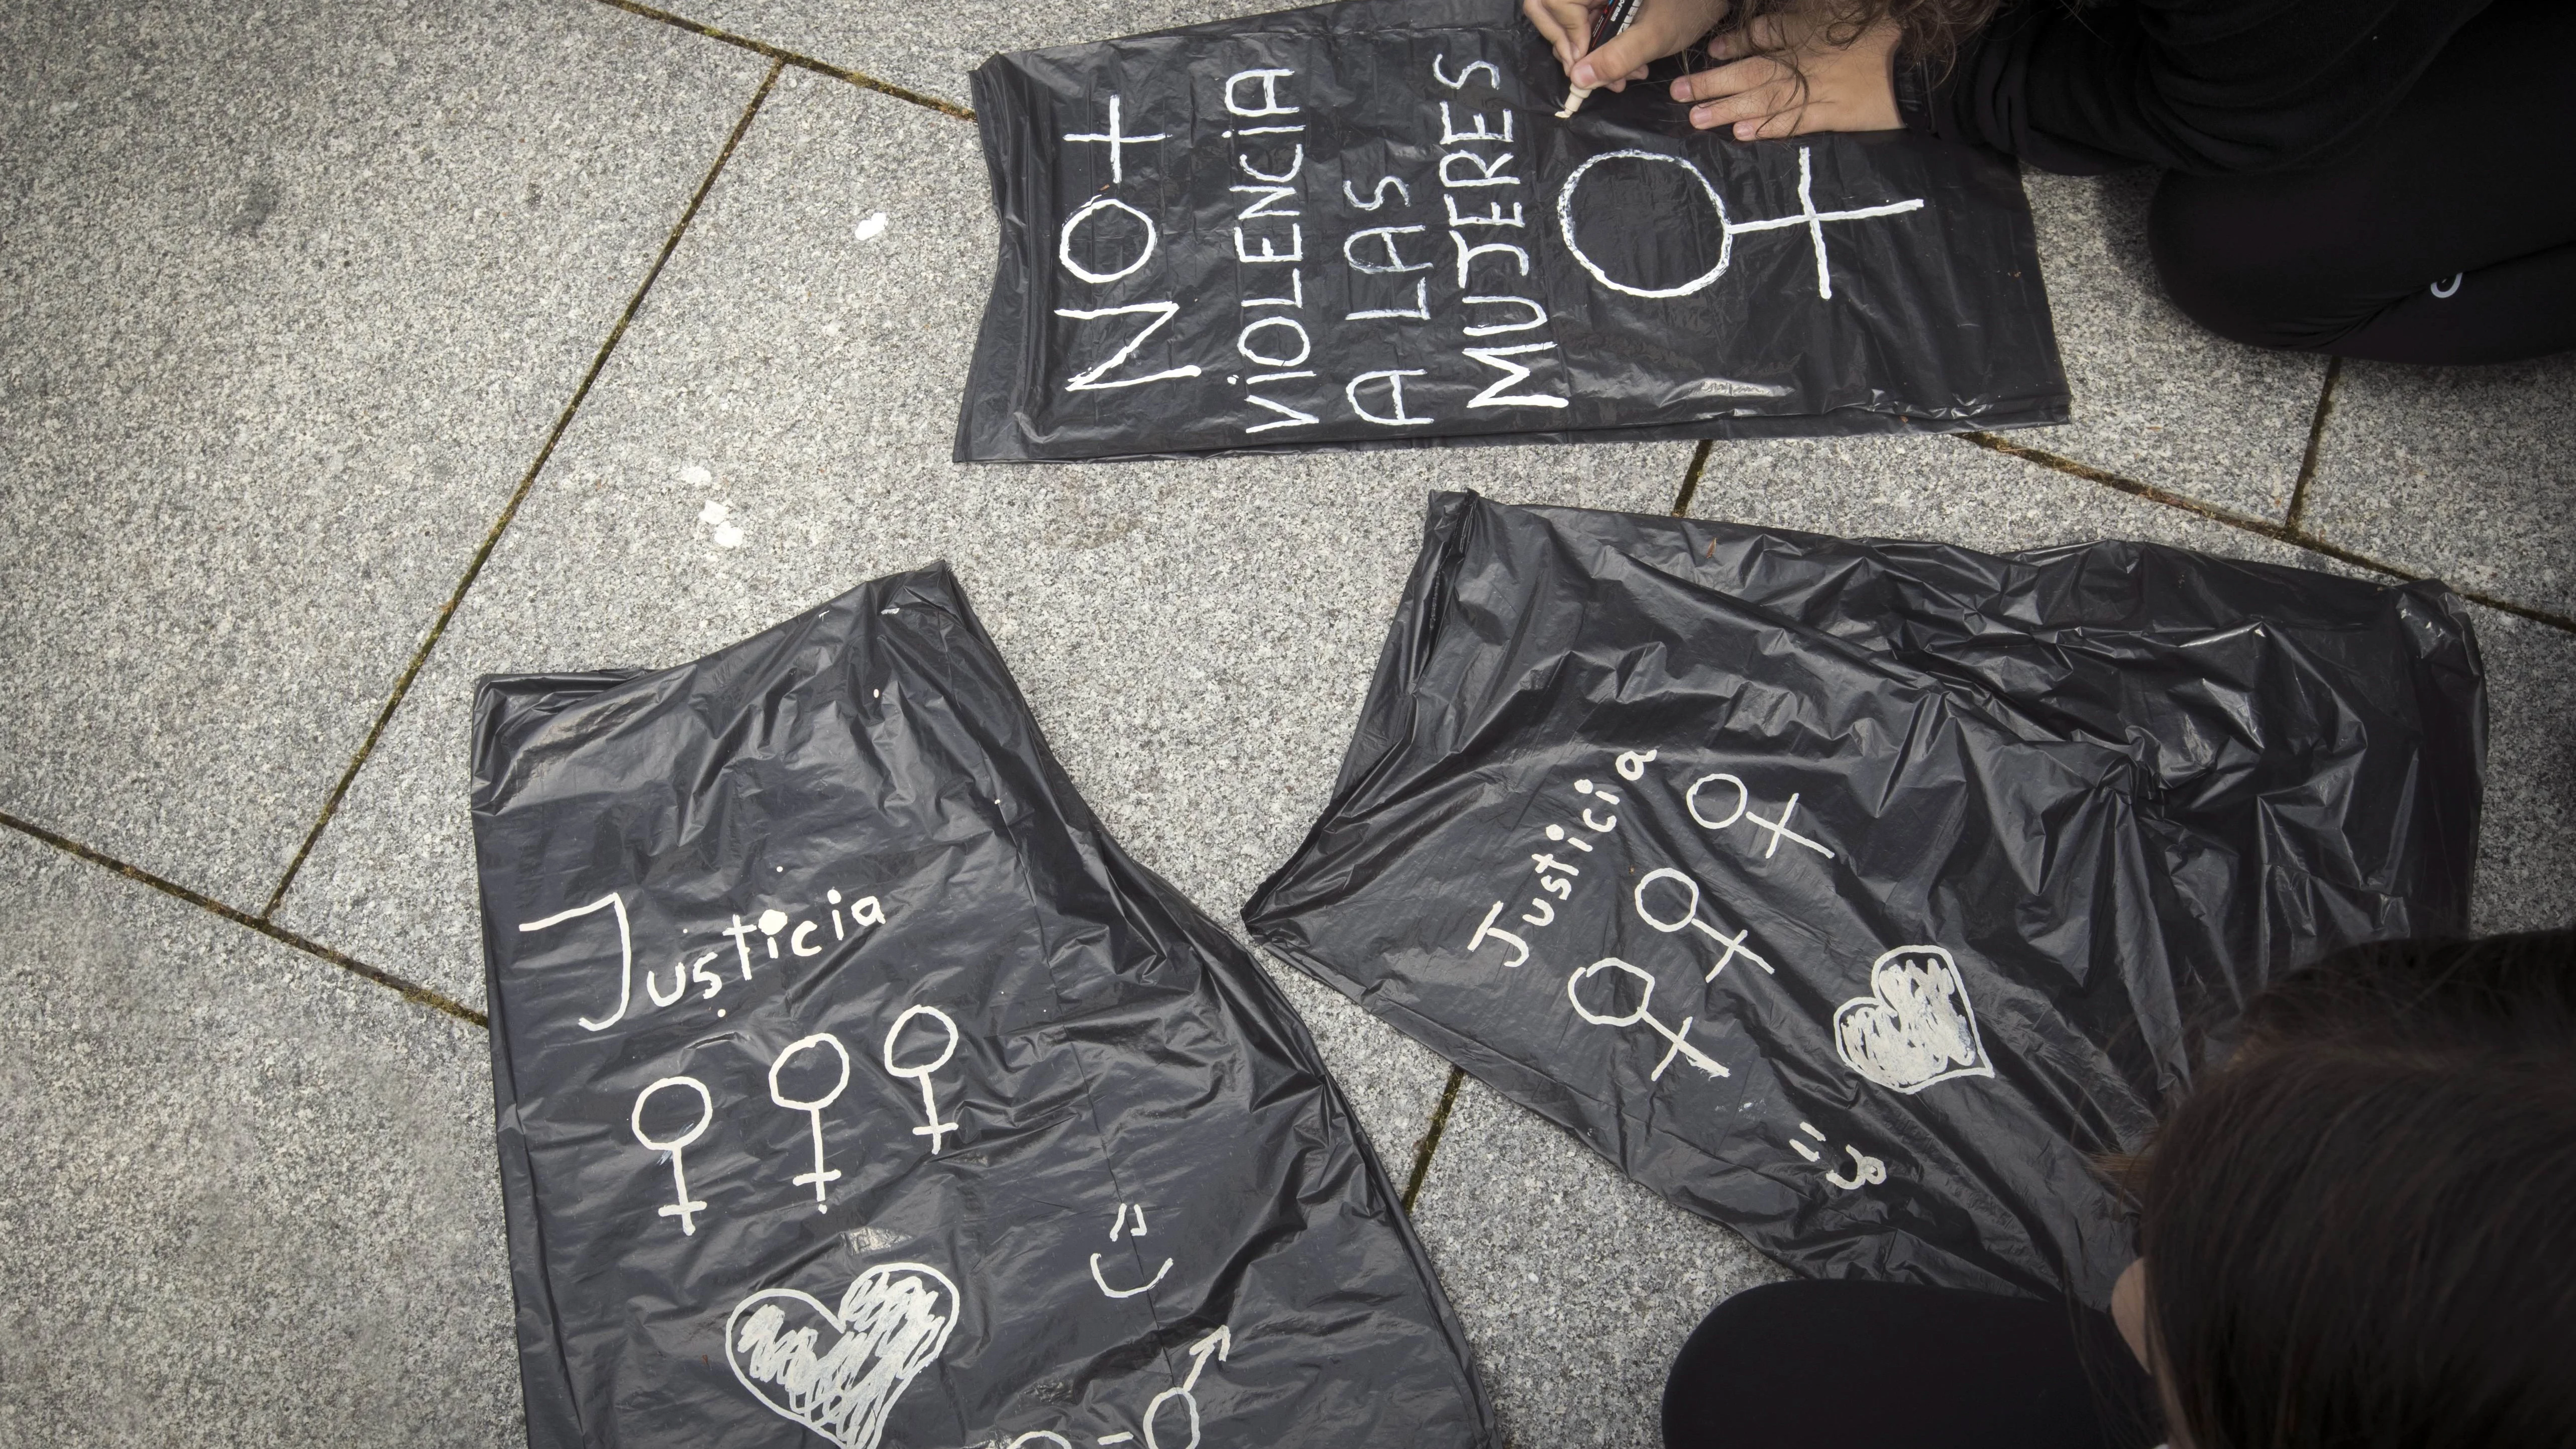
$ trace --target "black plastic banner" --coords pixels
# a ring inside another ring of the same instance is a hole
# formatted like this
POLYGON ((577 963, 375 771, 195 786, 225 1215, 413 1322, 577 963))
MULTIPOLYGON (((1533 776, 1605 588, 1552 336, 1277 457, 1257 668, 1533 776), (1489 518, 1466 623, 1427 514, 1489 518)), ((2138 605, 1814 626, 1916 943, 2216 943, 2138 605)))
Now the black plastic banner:
POLYGON ((1236 942, 1112 844, 1069 784, 948 572, 888 577, 701 661, 661 672, 490 678, 477 697, 473 810, 480 856, 502 1177, 532 1446, 994 1446, 1000 1449, 1188 1449, 1331 1443, 1485 1449, 1495 1438, 1459 1332, 1388 1184, 1287 1002, 1236 942))
POLYGON ((2274 973, 2351 942, 2465 928, 2486 740, 2482 670, 2462 604, 2438 583, 2391 586, 2120 541, 2010 555, 1577 510, 1518 508, 1451 493, 1434 499, 1422 550, 1327 813, 1244 913, 1258 940, 1581 1139, 1676 1204, 1726 1223, 1796 1270, 2102 1301, 2134 1251, 2120 1202, 2088 1156, 2133 1149, 2239 1003, 2274 973))
POLYGON ((972 78, 1002 237, 999 261, 960 416, 958 460, 1031 460, 1523 440, 1784 435, 1990 428, 2065 420, 2067 404, 2025 200, 2010 162, 1902 133, 1815 136, 1749 144, 1693 132, 1659 83, 1596 93, 1572 120, 1558 120, 1564 74, 1509 0, 1354 0, 1348 3, 990 60, 972 78))

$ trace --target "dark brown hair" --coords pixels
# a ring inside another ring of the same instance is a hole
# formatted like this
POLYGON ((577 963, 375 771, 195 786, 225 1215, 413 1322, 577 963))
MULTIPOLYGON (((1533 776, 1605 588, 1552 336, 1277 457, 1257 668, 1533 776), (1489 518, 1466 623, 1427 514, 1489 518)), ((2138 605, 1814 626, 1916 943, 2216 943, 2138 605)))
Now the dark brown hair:
POLYGON ((1732 8, 1719 33, 1747 26, 1760 17, 1794 11, 1813 15, 1820 7, 1827 14, 1825 38, 1834 45, 1848 45, 1873 25, 1885 20, 1900 28, 1899 56, 1908 61, 1922 63, 1938 74, 1946 71, 1964 41, 1994 18, 2000 0, 1749 0, 1732 8))
POLYGON ((2240 1046, 2169 1118, 2137 1172, 2151 1342, 2178 1449, 2495 1449, 2576 1444, 2576 931, 2450 942, 2391 943, 2351 950, 2281 979, 2250 1003, 2240 1046))

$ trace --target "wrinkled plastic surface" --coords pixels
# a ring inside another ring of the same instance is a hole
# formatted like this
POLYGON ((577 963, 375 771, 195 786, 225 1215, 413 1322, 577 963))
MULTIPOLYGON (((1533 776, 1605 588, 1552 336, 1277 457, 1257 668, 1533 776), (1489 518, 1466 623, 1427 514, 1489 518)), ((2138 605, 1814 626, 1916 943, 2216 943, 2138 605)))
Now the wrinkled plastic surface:
POLYGON ((500 1152, 530 1440, 534 1446, 1089 1446, 1124 1432, 1149 1449, 1304 1444, 1490 1446, 1494 1435, 1459 1332, 1383 1174, 1293 1012, 1240 945, 1113 845, 1069 784, 949 573, 936 568, 884 579, 696 663, 659 672, 489 678, 477 696, 474 807, 484 904, 500 1152))
POLYGON ((1088 45, 995 56, 973 74, 974 97, 999 218, 1000 256, 960 415, 958 460, 1082 459, 1349 446, 1954 430, 2064 421, 2068 408, 2026 203, 2009 161, 1898 132, 1742 143, 1694 131, 1659 82, 1595 93, 1573 120, 1556 120, 1565 77, 1512 0, 1359 0, 1088 45))
POLYGON ((2438 584, 2385 585, 2116 541, 2012 555, 1496 502, 1450 493, 1433 499, 1425 541, 1328 810, 1244 913, 1257 939, 1581 1140, 1678 1205, 1731 1225, 1794 1270, 2103 1301, 2133 1247, 2121 1207, 2086 1155, 2137 1148, 2162 1101, 2187 1085, 2237 1005, 2274 973, 2349 942, 2465 928, 2486 741, 2483 677, 2463 605, 2438 584))

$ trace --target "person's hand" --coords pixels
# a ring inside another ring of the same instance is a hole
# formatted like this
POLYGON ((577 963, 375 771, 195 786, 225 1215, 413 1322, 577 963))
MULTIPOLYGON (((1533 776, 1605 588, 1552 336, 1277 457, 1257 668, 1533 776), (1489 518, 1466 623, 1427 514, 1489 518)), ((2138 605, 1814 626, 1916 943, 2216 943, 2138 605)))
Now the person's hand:
POLYGON ((1523 12, 1551 46, 1574 86, 1623 90, 1627 81, 1644 79, 1649 63, 1682 50, 1722 21, 1730 9, 1729 0, 1645 0, 1636 20, 1623 33, 1604 42, 1597 52, 1590 49, 1591 26, 1597 6, 1578 0, 1523 0, 1523 12))
POLYGON ((1708 48, 1718 67, 1680 77, 1672 84, 1672 98, 1691 105, 1690 122, 1699 129, 1730 127, 1737 141, 1819 132, 1900 129, 1893 87, 1893 56, 1902 32, 1882 19, 1843 46, 1831 42, 1827 15, 1793 12, 1756 18, 1747 28, 1716 37, 1708 48))

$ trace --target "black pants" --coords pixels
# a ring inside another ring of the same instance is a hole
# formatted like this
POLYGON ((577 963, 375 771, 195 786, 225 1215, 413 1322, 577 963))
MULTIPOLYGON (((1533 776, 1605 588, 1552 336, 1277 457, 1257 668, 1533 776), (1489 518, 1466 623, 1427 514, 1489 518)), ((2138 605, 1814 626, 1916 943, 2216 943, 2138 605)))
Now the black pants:
POLYGON ((2162 1440, 2152 1386, 2105 1315, 2067 1305, 1953 1290, 1870 1282, 1805 1280, 1765 1285, 1724 1300, 1693 1333, 1670 1371, 1662 1407, 1664 1444, 1672 1449, 2144 1449, 2162 1440))
POLYGON ((2328 164, 2296 172, 2240 176, 2167 175, 2154 198, 2149 231, 2155 263, 2169 295, 2195 320, 2223 336, 2251 344, 2405 363, 2505 362, 2576 348, 2576 5, 2564 0, 2499 0, 2455 35, 2392 114, 2328 164))

